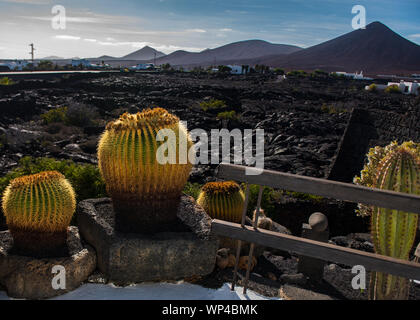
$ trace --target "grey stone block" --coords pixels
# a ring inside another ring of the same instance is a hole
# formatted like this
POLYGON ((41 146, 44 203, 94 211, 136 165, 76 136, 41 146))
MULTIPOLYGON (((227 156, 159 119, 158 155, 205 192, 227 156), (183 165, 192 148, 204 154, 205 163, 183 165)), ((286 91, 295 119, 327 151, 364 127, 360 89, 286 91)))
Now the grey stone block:
POLYGON ((97 252, 99 270, 105 274, 110 280, 120 283, 131 283, 149 281, 175 280, 193 276, 203 276, 212 272, 215 265, 218 246, 218 239, 211 234, 211 219, 192 197, 182 196, 178 212, 178 224, 174 226, 174 232, 162 232, 151 235, 137 234, 125 234, 115 231, 115 216, 111 199, 107 198, 87 200, 80 202, 77 209, 77 221, 83 238, 95 248, 97 252))
POLYGON ((80 286, 96 268, 96 254, 92 247, 87 245, 83 247, 77 227, 71 226, 68 231, 67 242, 70 255, 68 257, 36 259, 31 257, 16 255, 10 253, 13 245, 13 239, 9 231, 0 232, 0 283, 5 287, 9 296, 15 298, 38 299, 44 299, 60 295, 73 290, 80 286), (57 265, 63 266, 65 270, 66 281, 65 285, 66 289, 54 289, 52 285, 53 278, 56 274, 52 273, 52 268, 57 265))

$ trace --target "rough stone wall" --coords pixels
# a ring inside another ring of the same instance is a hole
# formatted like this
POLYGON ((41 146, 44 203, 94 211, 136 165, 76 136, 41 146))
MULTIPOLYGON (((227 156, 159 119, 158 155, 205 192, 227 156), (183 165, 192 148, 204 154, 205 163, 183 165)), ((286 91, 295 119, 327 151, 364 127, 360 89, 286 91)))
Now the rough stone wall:
POLYGON ((404 141, 412 140, 416 142, 420 142, 420 108, 408 110, 407 112, 402 114, 381 110, 372 110, 360 109, 354 108, 341 141, 336 155, 330 169, 328 179, 343 182, 352 182, 354 176, 358 175, 363 167, 367 151, 374 146, 384 146, 395 140, 400 143, 404 141))

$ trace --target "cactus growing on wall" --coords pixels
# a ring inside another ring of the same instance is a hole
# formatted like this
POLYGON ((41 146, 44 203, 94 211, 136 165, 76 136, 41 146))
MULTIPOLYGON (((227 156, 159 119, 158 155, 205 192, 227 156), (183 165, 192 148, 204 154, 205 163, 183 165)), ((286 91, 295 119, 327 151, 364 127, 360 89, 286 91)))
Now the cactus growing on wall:
POLYGON ((6 221, 14 240, 14 249, 17 253, 39 257, 60 255, 65 253, 66 247, 67 229, 74 213, 76 204, 75 193, 71 185, 60 172, 53 171, 49 171, 17 178, 11 181, 4 193, 2 201, 2 206, 6 219, 6 221))
POLYGON ((214 219, 218 219, 237 223, 241 222, 242 214, 245 198, 244 194, 239 185, 232 181, 226 182, 209 182, 203 186, 196 203, 202 206, 209 216, 214 219))
POLYGON ((186 129, 176 116, 161 108, 154 108, 135 114, 124 114, 117 120, 109 123, 99 142, 98 151, 99 168, 106 183, 108 193, 112 197, 115 213, 116 229, 122 232, 131 232, 152 233, 170 229, 175 220, 182 190, 187 181, 192 165, 189 160, 179 161, 180 151, 180 143, 186 143, 188 151, 193 144, 186 129), (162 164, 157 158, 158 149, 165 143, 170 144, 176 151, 176 162, 162 164), (158 141, 157 134, 161 129, 168 129, 175 134, 176 141, 158 141))
MULTIPOLYGON (((368 155, 368 163, 362 171, 360 177, 356 177, 354 182, 361 185, 400 192, 420 195, 420 145, 412 142, 406 142, 401 145, 394 142, 384 148, 378 147, 371 149, 368 155)), ((410 251, 413 246, 416 234, 418 222, 418 215, 401 211, 363 205, 359 205, 359 214, 371 216, 371 233, 376 253, 400 259, 408 260, 410 251)), ((407 299, 409 291, 409 279, 372 271, 370 287, 370 299, 386 300, 407 299)))

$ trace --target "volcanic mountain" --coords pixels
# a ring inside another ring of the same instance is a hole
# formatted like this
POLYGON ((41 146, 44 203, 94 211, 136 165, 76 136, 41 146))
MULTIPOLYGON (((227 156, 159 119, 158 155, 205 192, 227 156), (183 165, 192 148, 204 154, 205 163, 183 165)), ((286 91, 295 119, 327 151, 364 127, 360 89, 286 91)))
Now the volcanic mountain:
POLYGON ((366 73, 379 72, 386 72, 395 73, 420 71, 420 46, 404 38, 396 33, 380 22, 373 22, 364 29, 357 30, 328 41, 294 53, 286 56, 282 55, 274 57, 269 57, 260 62, 267 65, 292 69, 300 69, 309 70, 320 69, 328 71, 351 71, 362 70, 366 73))
POLYGON ((120 58, 118 59, 123 60, 147 60, 154 59, 156 53, 156 58, 157 58, 165 56, 166 55, 162 52, 158 51, 155 49, 148 46, 146 46, 141 49, 131 53, 127 55, 120 58))
POLYGON ((296 46, 280 44, 275 44, 260 40, 249 40, 247 41, 242 41, 229 44, 213 49, 207 49, 201 52, 196 53, 179 50, 157 60, 157 64, 161 64, 168 63, 174 65, 201 65, 212 64, 231 63, 239 62, 245 60, 260 58, 275 55, 284 55, 299 51, 302 49, 296 46))

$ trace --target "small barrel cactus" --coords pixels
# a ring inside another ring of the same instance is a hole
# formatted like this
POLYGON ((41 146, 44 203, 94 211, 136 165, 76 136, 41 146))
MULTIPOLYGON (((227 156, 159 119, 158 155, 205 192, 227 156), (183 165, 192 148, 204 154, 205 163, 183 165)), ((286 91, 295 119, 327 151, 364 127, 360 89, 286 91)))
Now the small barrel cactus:
MULTIPOLYGON (((412 142, 406 142, 401 145, 394 142, 384 148, 376 147, 370 150, 367 164, 361 173, 361 177, 356 177, 354 181, 357 184, 375 188, 420 195, 420 145, 412 142)), ((371 230, 375 251, 379 254, 401 259, 408 260, 410 251, 413 246, 417 230, 418 220, 418 215, 401 211, 364 205, 359 205, 359 213, 364 216, 371 215, 371 230)), ((408 279, 378 272, 373 272, 371 276, 370 293, 370 298, 375 300, 408 299, 409 283, 408 279)))
POLYGON ((135 114, 124 113, 118 120, 108 123, 99 143, 98 150, 99 167, 106 184, 108 192, 112 198, 115 212, 116 229, 122 232, 153 233, 170 229, 177 218, 177 209, 179 205, 181 193, 188 179, 192 166, 191 162, 186 159, 180 161, 180 155, 182 151, 189 150, 193 144, 186 129, 178 118, 162 108, 154 108, 135 114), (164 163, 158 159, 159 151, 164 143, 168 146, 167 154, 169 154, 169 149, 176 150, 176 157, 175 161, 164 163), (174 134, 175 139, 164 141, 157 141, 158 132, 163 129, 174 134), (183 144, 184 150, 180 150, 183 144))
POLYGON ((2 206, 6 219, 7 224, 14 240, 14 249, 16 253, 38 257, 55 256, 65 254, 66 250, 67 229, 74 213, 76 205, 75 193, 71 185, 61 173, 54 171, 49 171, 17 178, 11 181, 4 193, 2 201, 2 206))
POLYGON ((241 221, 245 198, 244 194, 239 185, 231 180, 227 182, 209 182, 203 186, 197 200, 197 202, 206 212, 211 218, 223 220, 236 223, 240 223, 241 221))

